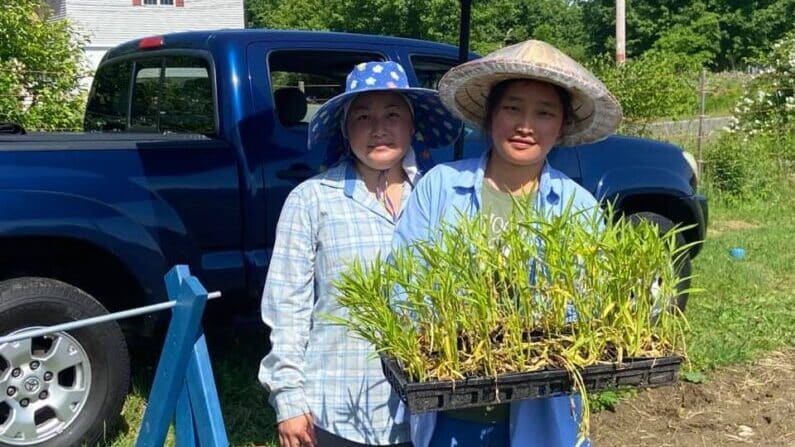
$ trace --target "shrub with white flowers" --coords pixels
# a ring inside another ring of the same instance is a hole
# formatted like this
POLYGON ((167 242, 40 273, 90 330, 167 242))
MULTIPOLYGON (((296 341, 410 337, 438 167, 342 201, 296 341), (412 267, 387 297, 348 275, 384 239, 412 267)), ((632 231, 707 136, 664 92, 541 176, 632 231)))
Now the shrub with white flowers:
POLYGON ((762 133, 769 134, 792 134, 795 130, 795 32, 791 32, 771 47, 770 51, 755 61, 763 69, 749 85, 748 92, 740 99, 735 107, 733 119, 728 129, 734 133, 743 134, 745 138, 762 133))

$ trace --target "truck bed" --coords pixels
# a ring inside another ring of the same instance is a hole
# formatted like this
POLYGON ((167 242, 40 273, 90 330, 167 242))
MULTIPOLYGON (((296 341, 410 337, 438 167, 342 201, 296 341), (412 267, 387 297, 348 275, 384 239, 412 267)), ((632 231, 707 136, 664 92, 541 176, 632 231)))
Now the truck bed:
POLYGON ((146 133, 109 133, 87 132, 35 132, 22 135, 0 135, 0 151, 32 151, 87 150, 128 150, 135 149, 142 144, 150 145, 160 143, 170 143, 182 141, 190 141, 211 140, 207 137, 199 134, 168 134, 146 133))

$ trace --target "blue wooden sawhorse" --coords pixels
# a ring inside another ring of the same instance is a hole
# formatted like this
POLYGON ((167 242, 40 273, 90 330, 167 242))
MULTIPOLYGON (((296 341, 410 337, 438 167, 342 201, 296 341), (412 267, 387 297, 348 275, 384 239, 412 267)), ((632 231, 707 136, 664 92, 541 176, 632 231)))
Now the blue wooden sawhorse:
POLYGON ((136 443, 136 447, 156 447, 164 444, 171 420, 176 419, 176 439, 178 447, 227 447, 229 443, 224 424, 207 347, 201 324, 208 293, 197 279, 191 275, 187 266, 179 265, 171 269, 165 277, 169 298, 175 302, 170 323, 145 412, 136 443))

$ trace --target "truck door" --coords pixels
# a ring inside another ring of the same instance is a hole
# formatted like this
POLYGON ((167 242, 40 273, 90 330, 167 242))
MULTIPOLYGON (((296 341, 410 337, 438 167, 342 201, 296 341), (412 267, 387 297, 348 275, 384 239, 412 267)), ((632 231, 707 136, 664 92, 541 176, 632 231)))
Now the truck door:
POLYGON ((108 61, 99 69, 86 111, 85 130, 154 134, 151 143, 139 143, 128 168, 130 178, 120 178, 118 183, 129 182, 131 188, 146 190, 149 196, 145 202, 123 204, 135 218, 155 235, 168 264, 186 263, 209 290, 221 290, 227 295, 242 291, 245 281, 242 249, 240 192, 236 153, 219 137, 214 66, 208 54, 199 51, 163 50, 108 61), (158 135, 191 134, 185 138, 158 138, 158 135))

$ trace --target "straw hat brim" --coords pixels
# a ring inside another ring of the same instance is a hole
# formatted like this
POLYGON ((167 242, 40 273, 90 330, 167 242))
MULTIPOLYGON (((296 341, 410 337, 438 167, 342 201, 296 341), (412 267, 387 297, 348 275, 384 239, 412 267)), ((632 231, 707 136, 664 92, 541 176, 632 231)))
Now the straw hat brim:
POLYGON ((537 62, 520 61, 515 59, 485 58, 466 63, 452 69, 439 82, 439 92, 443 103, 456 115, 477 128, 482 128, 486 112, 486 103, 489 92, 500 81, 511 79, 527 79, 543 81, 563 87, 571 94, 573 114, 569 123, 564 125, 563 134, 557 145, 569 146, 599 141, 614 133, 621 121, 622 110, 619 102, 606 87, 587 70, 581 69, 574 71, 559 66, 537 62))

